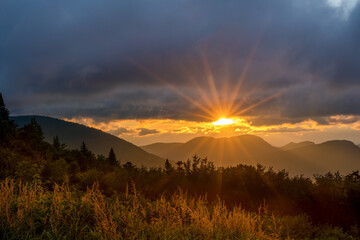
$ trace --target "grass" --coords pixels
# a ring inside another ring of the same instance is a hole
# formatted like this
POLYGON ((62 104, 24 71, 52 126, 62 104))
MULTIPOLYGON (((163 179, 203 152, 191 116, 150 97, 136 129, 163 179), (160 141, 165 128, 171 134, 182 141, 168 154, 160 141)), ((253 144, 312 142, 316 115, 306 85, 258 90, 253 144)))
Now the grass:
POLYGON ((266 206, 261 206, 258 212, 248 212, 239 207, 228 209, 221 200, 213 204, 209 204, 204 198, 188 198, 186 194, 180 191, 169 199, 162 197, 154 201, 147 200, 137 194, 135 187, 131 188, 131 195, 127 191, 111 198, 104 196, 96 184, 82 193, 71 189, 67 184, 59 185, 54 185, 53 191, 48 191, 37 184, 24 184, 7 179, 0 183, 0 239, 357 239, 358 229, 354 228, 351 232, 345 232, 341 229, 327 226, 321 227, 313 226, 305 215, 280 217, 268 212, 266 206))

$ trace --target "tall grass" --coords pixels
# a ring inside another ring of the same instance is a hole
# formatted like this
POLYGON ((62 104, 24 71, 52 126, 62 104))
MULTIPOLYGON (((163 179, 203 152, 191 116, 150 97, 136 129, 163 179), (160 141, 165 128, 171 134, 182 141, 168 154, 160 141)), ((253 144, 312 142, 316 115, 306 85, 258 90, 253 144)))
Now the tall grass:
POLYGON ((103 195, 96 184, 83 193, 79 193, 71 189, 66 183, 62 185, 54 185, 53 191, 45 191, 41 186, 18 183, 8 179, 0 182, 0 239, 304 239, 308 238, 327 239, 355 239, 348 234, 337 228, 318 228, 313 226, 306 216, 280 217, 268 212, 266 206, 260 207, 257 213, 248 212, 239 207, 228 209, 222 201, 209 205, 204 198, 193 199, 187 197, 186 193, 180 191, 169 199, 162 197, 154 201, 147 200, 138 195, 133 185, 131 189, 132 194, 126 193, 110 198, 103 195))

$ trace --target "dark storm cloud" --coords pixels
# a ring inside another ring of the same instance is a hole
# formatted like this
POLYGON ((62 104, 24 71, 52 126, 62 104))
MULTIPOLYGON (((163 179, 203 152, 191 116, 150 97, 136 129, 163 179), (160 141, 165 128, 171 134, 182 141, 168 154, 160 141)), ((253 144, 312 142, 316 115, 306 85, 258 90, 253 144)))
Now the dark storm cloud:
MULTIPOLYGON (((329 6, 326 0, 313 1, 307 0, 276 0, 228 1, 202 0, 198 1, 182 0, 171 1, 159 0, 141 0, 105 1, 89 0, 52 2, 43 0, 33 1, 18 1, 4 0, 0 4, 0 87, 13 114, 43 114, 64 117, 87 116, 103 121, 120 118, 153 118, 198 119, 199 109, 166 85, 169 84, 188 96, 201 102, 201 96, 195 89, 194 80, 212 99, 207 82, 208 76, 204 59, 207 60, 217 87, 221 88, 227 80, 231 87, 237 82, 252 49, 259 43, 248 73, 238 97, 238 102, 245 98, 244 109, 274 94, 284 91, 281 95, 242 114, 253 118, 253 122, 258 125, 300 121, 311 118, 322 118, 332 115, 345 114, 360 115, 360 44, 360 4, 352 10, 347 18, 340 16, 338 10, 329 6), (262 118, 256 119, 259 114, 262 118)), ((226 98, 225 94, 220 94, 221 101, 226 98)))

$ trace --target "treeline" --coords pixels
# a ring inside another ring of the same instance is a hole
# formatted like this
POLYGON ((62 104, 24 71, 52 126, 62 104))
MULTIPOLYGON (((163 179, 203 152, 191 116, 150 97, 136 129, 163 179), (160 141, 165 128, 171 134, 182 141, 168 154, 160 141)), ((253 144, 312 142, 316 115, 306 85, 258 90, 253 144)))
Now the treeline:
POLYGON ((9 113, 0 95, 0 181, 9 178, 23 182, 35 183, 49 190, 53 190, 54 183, 61 184, 66 180, 75 192, 84 192, 95 183, 98 183, 102 193, 110 197, 131 191, 136 185, 136 191, 147 199, 154 200, 164 197, 169 198, 180 190, 190 197, 205 197, 209 203, 216 202, 220 199, 230 208, 240 205, 244 209, 251 211, 257 211, 260 205, 267 205, 270 210, 281 216, 305 214, 309 216, 314 224, 328 224, 349 229, 353 226, 358 225, 360 220, 360 176, 358 171, 342 177, 339 173, 329 173, 325 175, 319 175, 311 179, 300 176, 290 178, 286 171, 276 171, 259 165, 255 167, 243 165, 224 168, 215 168, 213 163, 196 156, 183 162, 172 163, 167 160, 163 168, 147 168, 139 166, 135 166, 131 163, 120 163, 115 155, 113 150, 109 148, 109 156, 94 155, 87 147, 85 142, 79 144, 79 149, 73 150, 69 149, 55 137, 52 144, 45 142, 41 127, 33 120, 19 129, 14 122, 9 120, 9 113))

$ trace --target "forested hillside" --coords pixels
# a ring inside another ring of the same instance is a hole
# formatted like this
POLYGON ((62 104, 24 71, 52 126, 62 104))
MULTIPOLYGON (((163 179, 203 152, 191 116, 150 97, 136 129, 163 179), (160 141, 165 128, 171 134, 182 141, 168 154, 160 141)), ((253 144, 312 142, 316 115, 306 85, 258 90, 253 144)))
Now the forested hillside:
POLYGON ((110 148, 113 148, 115 153, 118 157, 118 160, 124 163, 130 162, 137 166, 155 167, 159 167, 164 165, 165 160, 157 156, 148 153, 133 144, 122 139, 96 129, 87 127, 83 125, 70 122, 54 118, 41 116, 18 116, 9 118, 15 122, 20 127, 30 123, 31 119, 35 119, 38 124, 40 125, 43 131, 45 141, 52 143, 54 137, 57 136, 61 142, 66 144, 71 149, 79 148, 83 140, 89 148, 96 154, 107 155, 110 148))
POLYGON ((360 237, 358 226, 360 219, 360 176, 358 170, 346 176, 335 173, 316 176, 313 181, 305 177, 290 177, 286 171, 278 171, 258 165, 254 166, 241 165, 219 168, 205 158, 194 156, 190 160, 178 161, 176 165, 166 161, 163 168, 137 168, 131 163, 118 163, 116 154, 110 148, 107 156, 95 155, 84 142, 79 149, 68 149, 55 137, 52 144, 45 141, 40 125, 33 119, 22 127, 17 127, 14 121, 9 120, 7 108, 3 105, 0 110, 0 239, 46 239, 50 238, 89 239, 126 239, 131 238, 162 239, 176 238, 221 239, 302 239, 306 238, 327 239, 352 239, 360 237))

